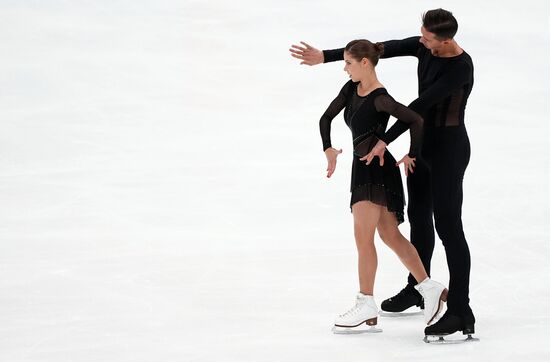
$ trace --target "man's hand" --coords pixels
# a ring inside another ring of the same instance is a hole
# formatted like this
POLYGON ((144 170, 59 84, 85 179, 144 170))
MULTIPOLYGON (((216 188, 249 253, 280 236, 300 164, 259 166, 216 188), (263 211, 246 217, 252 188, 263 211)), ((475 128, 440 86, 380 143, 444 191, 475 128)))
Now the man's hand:
POLYGON ((322 51, 315 48, 306 43, 301 41, 302 46, 298 45, 292 45, 289 50, 292 56, 300 60, 301 60, 301 64, 309 65, 310 66, 323 63, 324 61, 324 56, 322 51))
POLYGON ((405 155, 401 160, 397 162, 396 166, 399 166, 402 162, 404 165, 404 167, 406 176, 410 176, 408 175, 414 173, 415 162, 416 158, 412 158, 407 155, 405 155))

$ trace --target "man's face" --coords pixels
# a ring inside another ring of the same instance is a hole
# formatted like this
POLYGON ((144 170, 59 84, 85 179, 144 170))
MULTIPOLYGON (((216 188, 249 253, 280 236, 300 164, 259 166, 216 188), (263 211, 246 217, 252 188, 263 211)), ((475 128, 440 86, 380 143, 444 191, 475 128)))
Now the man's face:
POLYGON ((426 48, 431 50, 432 54, 437 54, 439 50, 443 45, 447 43, 447 40, 442 41, 437 39, 435 34, 428 31, 422 26, 421 29, 421 33, 422 35, 419 41, 423 44, 426 48))

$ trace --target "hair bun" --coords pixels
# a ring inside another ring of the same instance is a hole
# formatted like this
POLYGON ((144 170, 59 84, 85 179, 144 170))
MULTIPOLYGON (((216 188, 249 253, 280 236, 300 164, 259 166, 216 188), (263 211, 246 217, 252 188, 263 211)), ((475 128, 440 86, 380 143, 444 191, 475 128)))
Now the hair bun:
POLYGON ((380 55, 382 55, 384 52, 384 44, 379 42, 378 42, 374 44, 374 46, 376 50, 379 54, 380 55))

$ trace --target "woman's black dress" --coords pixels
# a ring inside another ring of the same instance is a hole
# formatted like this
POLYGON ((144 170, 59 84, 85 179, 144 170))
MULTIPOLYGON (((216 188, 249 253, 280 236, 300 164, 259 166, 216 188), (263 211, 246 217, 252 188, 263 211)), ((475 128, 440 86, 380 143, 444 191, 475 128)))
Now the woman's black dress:
MULTIPOLYGON (((346 123, 352 132, 354 148, 370 151, 385 132, 390 114, 411 126, 411 145, 409 156, 416 157, 422 141, 422 119, 418 114, 397 102, 388 94, 385 88, 377 88, 364 97, 357 94, 357 84, 350 80, 343 88, 320 119, 320 128, 324 151, 331 146, 330 135, 331 122, 341 110, 345 108, 344 117, 346 123)), ((379 205, 385 206, 391 212, 395 213, 398 223, 404 222, 404 208, 405 202, 402 182, 400 172, 392 155, 387 150, 384 154, 384 166, 380 166, 377 157, 368 165, 363 161, 359 160, 360 156, 354 153, 351 181, 351 198, 350 207, 358 201, 367 200, 379 205)))

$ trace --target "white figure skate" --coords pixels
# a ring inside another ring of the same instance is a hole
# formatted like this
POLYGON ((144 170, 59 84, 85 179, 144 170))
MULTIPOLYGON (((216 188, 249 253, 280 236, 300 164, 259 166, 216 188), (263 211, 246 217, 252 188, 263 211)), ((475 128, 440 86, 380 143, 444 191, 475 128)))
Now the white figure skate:
POLYGON ((356 305, 345 313, 337 317, 332 331, 336 334, 349 334, 372 333, 378 333, 383 331, 376 327, 378 314, 378 309, 374 300, 373 296, 366 295, 359 293, 356 298, 356 305), (370 328, 365 328, 367 326, 370 328))
POLYGON ((414 287, 423 296, 424 300, 424 317, 426 324, 430 324, 437 316, 441 312, 443 308, 443 302, 447 301, 448 290, 441 284, 428 278, 423 281, 414 287))

